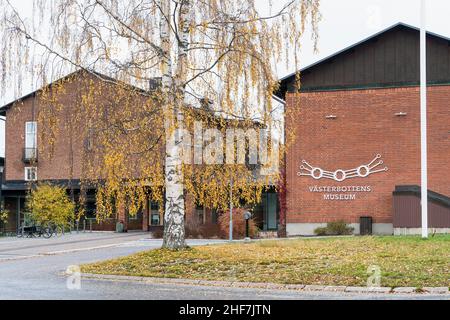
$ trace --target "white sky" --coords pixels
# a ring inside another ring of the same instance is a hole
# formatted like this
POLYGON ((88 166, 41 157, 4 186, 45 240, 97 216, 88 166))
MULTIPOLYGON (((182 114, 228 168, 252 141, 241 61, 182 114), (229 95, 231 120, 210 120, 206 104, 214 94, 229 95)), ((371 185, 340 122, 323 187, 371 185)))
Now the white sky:
MULTIPOLYGON (((314 55, 310 38, 305 36, 301 57, 300 67, 306 66, 337 51, 355 43, 396 23, 403 22, 418 27, 420 23, 420 0, 321 0, 321 12, 323 17, 320 26, 319 53, 314 55)), ((450 8, 450 0, 427 0, 427 30, 450 38, 450 24, 449 20, 450 8)), ((30 0, 11 0, 12 4, 21 12, 25 14, 30 12, 30 0)), ((0 120, 0 156, 4 156, 4 123, 0 120)), ((295 71, 293 67, 288 69, 283 63, 278 68, 278 75, 282 77, 295 71)), ((8 94, 4 97, 0 97, 0 105, 9 102, 14 98, 12 94, 8 94)), ((267 4, 267 0, 257 0, 263 8, 267 4)))

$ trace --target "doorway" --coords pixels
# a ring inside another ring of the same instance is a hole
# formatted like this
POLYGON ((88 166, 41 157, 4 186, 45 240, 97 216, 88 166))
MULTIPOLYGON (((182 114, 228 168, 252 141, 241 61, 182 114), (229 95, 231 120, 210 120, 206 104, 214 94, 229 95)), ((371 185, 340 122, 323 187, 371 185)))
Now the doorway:
POLYGON ((277 211, 278 203, 277 194, 275 193, 267 193, 263 194, 263 205, 264 225, 263 227, 264 231, 270 231, 277 230, 278 228, 278 209, 277 211))

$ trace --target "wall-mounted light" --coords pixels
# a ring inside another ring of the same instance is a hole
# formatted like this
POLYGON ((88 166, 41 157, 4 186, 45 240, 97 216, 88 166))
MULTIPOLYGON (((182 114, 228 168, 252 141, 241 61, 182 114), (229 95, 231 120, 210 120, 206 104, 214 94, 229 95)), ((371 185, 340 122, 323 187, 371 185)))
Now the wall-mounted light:
POLYGON ((394 116, 401 117, 407 116, 407 113, 403 112, 399 112, 394 114, 396 115, 394 116))
POLYGON ((337 119, 337 116, 335 115, 328 115, 324 118, 332 120, 337 119))

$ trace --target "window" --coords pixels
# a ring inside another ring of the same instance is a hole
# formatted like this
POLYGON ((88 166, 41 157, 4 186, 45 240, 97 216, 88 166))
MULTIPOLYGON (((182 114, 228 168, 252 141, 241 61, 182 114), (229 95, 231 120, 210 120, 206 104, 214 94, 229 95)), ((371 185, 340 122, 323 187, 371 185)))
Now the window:
POLYGON ((203 206, 197 204, 195 210, 197 217, 198 221, 200 224, 204 224, 205 223, 204 219, 205 217, 204 215, 205 211, 203 206))
POLYGON ((217 224, 218 222, 218 214, 217 209, 212 209, 211 212, 211 221, 213 224, 217 224))
POLYGON ((95 193, 90 193, 88 190, 85 195, 84 210, 85 208, 85 217, 89 219, 92 219, 96 217, 96 197, 95 193))
POLYGON ((25 181, 36 181, 37 179, 37 167, 25 167, 25 181))
POLYGON ((142 215, 143 215, 142 209, 139 209, 135 214, 131 214, 128 210, 128 219, 131 220, 138 220, 142 219, 142 215))
POLYGON ((25 142, 24 155, 24 159, 29 160, 36 159, 37 157, 37 122, 33 121, 30 121, 25 123, 25 142))
POLYGON ((30 121, 25 123, 25 148, 35 149, 37 146, 37 122, 35 121, 30 121))
POLYGON ((92 151, 94 146, 94 129, 90 128, 88 130, 87 137, 85 142, 87 151, 92 151))
POLYGON ((153 226, 158 226, 162 225, 161 222, 159 208, 159 204, 158 202, 150 201, 150 224, 153 226))

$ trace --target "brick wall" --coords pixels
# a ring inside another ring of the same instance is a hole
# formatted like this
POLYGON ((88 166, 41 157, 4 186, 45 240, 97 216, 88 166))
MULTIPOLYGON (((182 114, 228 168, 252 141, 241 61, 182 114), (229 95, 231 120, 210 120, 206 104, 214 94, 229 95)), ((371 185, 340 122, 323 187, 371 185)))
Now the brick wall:
MULTIPOLYGON (((287 117, 286 124, 287 131, 295 131, 295 139, 287 153, 287 223, 321 223, 342 219, 349 223, 359 222, 359 217, 366 214, 374 217, 374 223, 392 223, 392 193, 396 185, 420 185, 420 92, 418 87, 402 88, 287 94, 287 111, 293 116, 287 117), (303 159, 312 165, 331 171, 339 169, 351 169, 370 162, 377 154, 381 154, 384 163, 381 167, 389 167, 387 172, 376 173, 364 178, 354 178, 339 182, 327 179, 316 180, 307 176, 297 176, 303 159), (372 192, 349 192, 356 195, 356 200, 324 200, 322 192, 309 192, 309 187, 321 187, 356 186, 369 186, 372 192), (401 117, 394 115, 400 111, 408 114, 401 117), (325 119, 330 115, 334 115, 337 119, 325 119)), ((428 103, 429 173, 429 189, 450 196, 450 86, 429 87, 428 103)))
MULTIPOLYGON (((64 92, 57 96, 63 106, 57 117, 59 128, 56 132, 57 136, 55 141, 52 155, 50 157, 48 137, 42 137, 43 124, 40 120, 39 113, 46 105, 44 100, 30 96, 22 101, 17 101, 6 113, 5 139, 6 143, 5 154, 5 182, 24 181, 25 177, 25 167, 36 166, 37 170, 38 181, 47 180, 76 180, 82 178, 83 162, 83 153, 85 149, 86 132, 87 128, 81 125, 67 128, 68 119, 73 116, 71 110, 79 99, 78 94, 86 83, 84 77, 71 82, 65 82, 64 87, 64 92), (23 150, 25 146, 25 125, 26 121, 38 121, 37 128, 38 162, 33 164, 27 164, 23 162, 23 150)), ((126 230, 148 230, 149 220, 148 208, 145 208, 145 214, 137 219, 125 219, 125 208, 118 220, 127 221, 126 230)), ((197 219, 194 202, 191 195, 186 202, 186 221, 193 218, 197 219)), ((115 230, 116 218, 93 226, 95 230, 115 230)), ((206 223, 211 222, 211 210, 205 210, 206 223)), ((111 97, 114 92, 105 90, 105 94, 97 96, 98 101, 102 104, 102 97, 110 93, 111 97)), ((164 144, 160 143, 160 148, 163 155, 164 144)), ((143 97, 141 103, 145 103, 145 97, 143 97)), ((95 78, 91 77, 95 81, 99 81, 95 78)))
MULTIPOLYGON (((58 179, 79 179, 81 174, 82 152, 84 144, 84 140, 81 128, 74 128, 68 130, 64 116, 67 112, 63 112, 58 118, 59 124, 58 135, 53 152, 53 154, 50 158, 49 149, 42 151, 42 146, 48 145, 48 141, 42 141, 41 133, 43 129, 42 124, 38 119, 38 115, 41 108, 41 99, 32 97, 29 97, 22 102, 18 102, 8 110, 6 115, 5 138, 6 143, 5 150, 5 178, 6 182, 13 180, 24 180, 24 168, 32 165, 24 164, 22 159, 25 142, 25 123, 28 121, 38 121, 38 127, 37 144, 39 149, 37 166, 38 170, 37 174, 39 180, 58 179)), ((72 107, 78 83, 66 83, 67 94, 60 98, 64 105, 64 110, 68 110, 72 107)))

